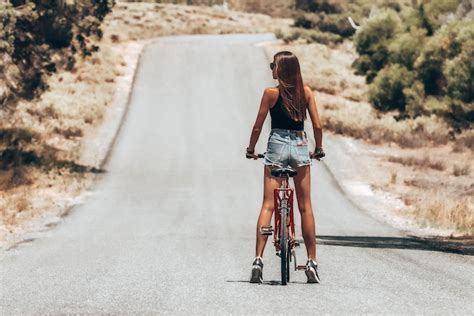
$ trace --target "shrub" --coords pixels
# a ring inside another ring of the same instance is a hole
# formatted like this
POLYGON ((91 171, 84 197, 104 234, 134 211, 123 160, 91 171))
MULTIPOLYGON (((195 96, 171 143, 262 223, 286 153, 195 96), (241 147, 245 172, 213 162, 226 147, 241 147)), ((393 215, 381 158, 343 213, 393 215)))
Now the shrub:
POLYGON ((457 132, 461 132, 462 129, 470 128, 474 122, 474 103, 464 103, 459 100, 453 99, 446 96, 446 101, 448 104, 448 110, 443 113, 446 119, 450 124, 457 132))
MULTIPOLYGON (((0 101, 5 104, 20 98, 32 98, 39 95, 47 86, 45 76, 66 64, 65 69, 71 70, 74 66, 76 53, 86 56, 98 50, 98 46, 93 44, 89 37, 102 38, 100 24, 104 17, 111 9, 114 4, 114 0, 50 1, 22 1, 10 1, 11 5, 0 1, 0 53, 8 55, 2 61, 8 60, 15 66, 18 80, 9 83, 7 97, 0 101), (56 53, 56 58, 51 58, 56 53)), ((2 74, 7 73, 2 68, 2 74)), ((0 91, 6 90, 0 86, 0 91)))
POLYGON ((363 58, 365 60, 353 63, 356 66, 364 66, 357 69, 358 73, 366 75, 367 82, 371 82, 377 72, 387 64, 389 56, 388 46, 391 40, 396 34, 399 22, 398 18, 393 10, 383 10, 376 13, 363 23, 363 25, 356 34, 355 39, 356 48, 361 57, 358 58, 363 58), (366 61, 370 59, 370 63, 366 61))
POLYGON ((282 39, 286 42, 290 42, 300 38, 305 40, 309 43, 315 42, 328 45, 334 43, 338 43, 342 42, 342 38, 336 34, 321 32, 319 30, 299 28, 296 28, 288 35, 282 39))
POLYGON ((342 42, 342 38, 339 35, 325 32, 322 32, 315 30, 308 34, 310 35, 309 36, 310 42, 315 42, 327 45, 334 43, 338 43, 342 42))
POLYGON ((473 62, 474 58, 474 30, 471 23, 459 22, 459 30, 456 37, 456 41, 461 47, 460 53, 455 57, 445 62, 443 73, 446 79, 447 87, 446 91, 449 96, 455 99, 459 99, 468 103, 473 102, 473 95, 474 89, 472 80, 474 76, 474 66, 473 62))
POLYGON ((397 109, 401 111, 405 111, 406 99, 403 90, 406 88, 411 87, 414 81, 415 74, 403 66, 397 64, 393 64, 386 67, 379 72, 372 83, 369 88, 369 99, 375 108, 381 111, 385 111, 397 109))
POLYGON ((382 7, 388 8, 393 10, 397 12, 400 12, 402 8, 402 7, 399 2, 395 1, 387 1, 383 3, 382 2, 382 7))
POLYGON ((388 41, 395 35, 399 21, 397 15, 391 10, 384 10, 376 13, 363 23, 362 28, 356 33, 355 42, 357 50, 361 55, 364 54, 370 55, 374 54, 381 45, 386 45, 388 41))
POLYGON ((335 1, 327 0, 296 0, 295 5, 296 9, 299 9, 304 11, 313 12, 338 13, 343 12, 343 9, 339 2, 335 1))
POLYGON ((433 31, 435 31, 441 26, 442 22, 441 17, 446 14, 451 12, 455 12, 462 0, 437 0, 435 1, 426 1, 424 6, 426 19, 433 31))
POLYGON ((466 22, 457 22, 442 26, 433 36, 429 38, 426 44, 423 48, 419 56, 415 62, 414 67, 418 74, 418 76, 425 86, 425 93, 432 95, 443 95, 446 90, 447 82, 443 72, 444 64, 447 59, 452 59, 461 53, 464 41, 468 46, 470 42, 474 42, 474 32, 470 31, 472 28, 472 23, 466 22))
POLYGON ((402 91, 405 98, 406 105, 405 108, 406 113, 413 118, 417 118, 416 117, 426 113, 423 105, 425 100, 424 87, 420 81, 417 81, 412 84, 414 85, 404 88, 402 91))
POLYGON ((372 66, 370 57, 367 55, 361 55, 353 62, 352 67, 355 68, 356 72, 356 74, 360 75, 364 75, 370 70, 372 66))
POLYGON ((320 14, 320 22, 316 24, 320 31, 324 32, 328 32, 332 33, 337 34, 343 37, 349 37, 355 33, 355 31, 350 24, 347 19, 347 15, 331 14, 332 15, 320 14))
POLYGON ((299 27, 307 29, 311 29, 315 28, 320 20, 319 16, 315 14, 309 14, 305 13, 307 14, 300 14, 295 17, 293 26, 295 27, 299 27))
POLYGON ((0 53, 3 54, 5 53, 11 55, 14 51, 14 45, 13 47, 14 39, 14 29, 16 21, 15 13, 11 5, 12 4, 0 2, 0 53))
POLYGON ((474 70, 474 43, 470 43, 470 45, 465 45, 463 51, 455 58, 446 62, 443 73, 446 78, 447 84, 447 94, 452 98, 461 100, 465 102, 473 102, 473 98, 474 88, 473 84, 474 70))
POLYGON ((399 35, 390 43, 388 48, 391 62, 400 64, 411 70, 413 69, 414 63, 416 59, 419 55, 423 46, 425 38, 426 31, 422 29, 412 28, 409 33, 402 33, 399 35))

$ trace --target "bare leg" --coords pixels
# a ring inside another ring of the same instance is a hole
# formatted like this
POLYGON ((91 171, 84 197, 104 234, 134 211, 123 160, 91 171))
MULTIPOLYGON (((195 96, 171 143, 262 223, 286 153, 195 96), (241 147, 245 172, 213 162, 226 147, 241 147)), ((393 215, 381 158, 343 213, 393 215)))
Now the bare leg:
POLYGON ((316 244, 315 223, 315 219, 313 213, 311 201, 310 178, 310 166, 305 166, 297 168, 298 174, 294 178, 295 189, 297 197, 298 206, 301 216, 301 224, 303 237, 307 252, 308 258, 316 260, 316 244))
POLYGON ((268 225, 270 224, 274 208, 274 189, 280 187, 282 180, 274 177, 270 175, 270 169, 268 166, 264 166, 264 192, 262 205, 256 228, 256 256, 263 257, 263 253, 268 237, 268 236, 260 234, 260 227, 263 225, 268 225))

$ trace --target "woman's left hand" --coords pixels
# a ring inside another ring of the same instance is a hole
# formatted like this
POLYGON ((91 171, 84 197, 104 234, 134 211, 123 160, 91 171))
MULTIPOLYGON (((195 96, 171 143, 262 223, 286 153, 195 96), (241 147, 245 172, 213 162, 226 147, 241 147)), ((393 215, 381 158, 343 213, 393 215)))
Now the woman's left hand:
POLYGON ((246 151, 246 157, 247 159, 251 159, 253 158, 254 160, 258 159, 258 155, 255 155, 255 150, 249 150, 249 148, 247 148, 246 151))
POLYGON ((248 159, 250 159, 254 158, 252 159, 257 160, 258 158, 258 156, 253 153, 252 154, 248 153, 246 153, 246 158, 248 159))

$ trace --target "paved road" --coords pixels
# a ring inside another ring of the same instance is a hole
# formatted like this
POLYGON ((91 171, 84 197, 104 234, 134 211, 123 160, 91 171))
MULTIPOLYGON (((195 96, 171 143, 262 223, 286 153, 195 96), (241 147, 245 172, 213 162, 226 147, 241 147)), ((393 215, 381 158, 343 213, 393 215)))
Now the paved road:
MULTIPOLYGON (((278 261, 269 242, 265 252, 264 284, 256 285, 247 283, 254 252, 254 229, 262 197, 262 162, 245 160, 243 155, 264 87, 274 85, 263 49, 252 44, 274 38, 268 34, 165 38, 147 48, 142 59, 128 114, 106 167, 107 173, 101 177, 85 204, 75 207, 65 219, 41 238, 10 250, 0 263, 0 314, 23 313, 65 313, 88 312, 130 313, 146 312, 206 314, 229 313, 246 314, 327 312, 332 313, 473 313, 473 257, 428 250, 426 246, 401 236, 399 232, 375 220, 351 204, 344 196, 323 163, 317 162, 312 170, 314 210, 317 217, 318 251, 322 284, 308 286, 303 272, 293 272, 292 281, 286 288, 277 284, 279 278, 278 261)), ((257 149, 263 150, 269 133, 267 124, 257 149)), ((299 248, 297 255, 303 261, 305 252, 299 248)))

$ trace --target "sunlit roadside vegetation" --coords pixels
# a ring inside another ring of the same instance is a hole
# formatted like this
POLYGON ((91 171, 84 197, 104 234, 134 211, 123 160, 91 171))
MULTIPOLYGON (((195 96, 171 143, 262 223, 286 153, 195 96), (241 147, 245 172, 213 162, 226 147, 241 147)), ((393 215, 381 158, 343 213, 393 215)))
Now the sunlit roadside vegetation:
POLYGON ((356 74, 365 76, 368 86, 368 100, 378 112, 398 111, 394 118, 398 120, 433 114, 444 119, 449 125, 453 133, 458 133, 471 128, 474 120, 473 86, 472 79, 474 72, 474 14, 471 1, 451 0, 428 1, 424 0, 402 1, 373 1, 359 0, 355 1, 335 0, 295 0, 294 27, 288 32, 277 32, 278 37, 289 43, 302 40, 308 43, 318 42, 327 45, 335 46, 346 40, 353 41, 358 55, 352 66, 356 74), (351 25, 348 20, 349 15, 361 26, 357 31, 351 25))

